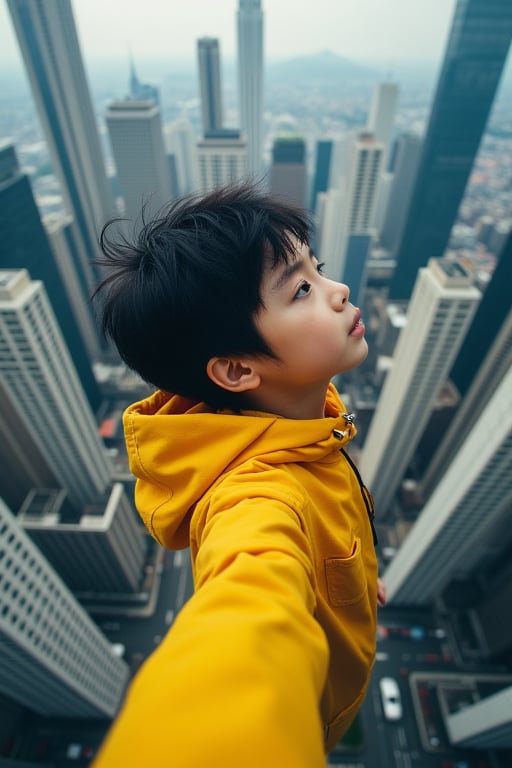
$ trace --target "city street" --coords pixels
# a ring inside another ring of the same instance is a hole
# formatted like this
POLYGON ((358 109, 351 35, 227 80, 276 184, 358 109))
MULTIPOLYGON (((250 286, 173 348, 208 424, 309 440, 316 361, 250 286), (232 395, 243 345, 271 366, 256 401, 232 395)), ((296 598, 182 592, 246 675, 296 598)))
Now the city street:
POLYGON ((437 699, 437 684, 454 676, 461 677, 450 640, 449 627, 435 625, 429 612, 397 610, 386 608, 380 611, 378 634, 377 656, 370 689, 357 720, 361 738, 353 751, 337 749, 329 757, 329 766, 339 765, 362 768, 507 768, 510 764, 510 755, 452 748, 447 741, 437 699), (398 682, 402 707, 402 715, 399 720, 391 722, 385 719, 378 681, 384 677, 391 677, 398 682))

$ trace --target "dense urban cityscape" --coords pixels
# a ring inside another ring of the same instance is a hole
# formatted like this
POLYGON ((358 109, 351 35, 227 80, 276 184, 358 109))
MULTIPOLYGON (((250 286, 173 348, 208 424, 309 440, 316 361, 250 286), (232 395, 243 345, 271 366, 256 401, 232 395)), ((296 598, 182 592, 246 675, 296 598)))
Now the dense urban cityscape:
POLYGON ((188 550, 166 551, 149 537, 137 515, 122 426, 124 408, 151 391, 101 337, 90 297, 101 274, 95 265, 100 225, 117 215, 139 224, 142 203, 150 215, 178 196, 248 179, 310 211, 315 220, 314 250, 330 277, 350 284, 352 302, 362 307, 370 351, 366 363, 335 381, 359 428, 351 453, 375 499, 379 562, 389 600, 379 611, 376 660, 370 691, 349 733, 328 756, 328 764, 367 768, 509 768, 512 764, 512 535, 508 521, 512 508, 512 73, 512 7, 507 0, 458 0, 442 60, 422 67, 404 64, 383 72, 328 51, 280 61, 263 59, 267 3, 255 0, 233 2, 239 55, 223 62, 221 39, 199 36, 188 61, 148 62, 130 55, 97 70, 82 46, 72 0, 5 0, 24 67, 0 74, 0 458, 0 766, 88 766, 96 755, 131 680, 162 639, 194 589, 188 550))

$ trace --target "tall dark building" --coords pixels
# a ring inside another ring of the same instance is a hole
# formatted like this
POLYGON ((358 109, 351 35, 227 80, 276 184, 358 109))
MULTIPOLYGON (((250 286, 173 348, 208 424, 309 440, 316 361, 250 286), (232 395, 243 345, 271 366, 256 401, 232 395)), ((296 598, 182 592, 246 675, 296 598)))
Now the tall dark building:
POLYGON ((463 344, 453 366, 450 377, 462 395, 466 394, 490 347, 511 309, 510 287, 512 283, 512 232, 506 243, 489 284, 484 293, 479 307, 474 317, 463 344))
POLYGON ((318 140, 316 146, 315 171, 312 190, 310 207, 312 211, 316 210, 317 197, 318 193, 327 191, 329 184, 329 175, 333 144, 332 140, 318 140))
POLYGON ((507 55, 512 35, 512 3, 508 0, 458 0, 424 144, 405 228, 396 255, 397 264, 389 289, 389 299, 409 299, 419 268, 425 266, 431 257, 442 257, 447 243, 486 124, 507 55))
POLYGON ((197 41, 198 60, 199 72, 203 134, 222 129, 222 100, 220 66, 220 51, 219 40, 215 38, 205 37, 197 41))
MULTIPOLYGON (((90 260, 99 257, 98 234, 105 221, 113 214, 113 202, 110 195, 95 116, 75 25, 71 0, 47 0, 43 3, 32 0, 8 0, 7 4, 13 24, 56 176, 59 182, 67 213, 74 218, 81 236, 82 245, 90 260)), ((91 279, 97 279, 96 269, 90 264, 91 279)))
POLYGON ((33 196, 28 176, 20 172, 13 145, 5 142, 0 148, 0 269, 27 269, 32 280, 42 280, 92 410, 96 411, 101 402, 101 395, 94 377, 90 361, 55 260, 33 196))

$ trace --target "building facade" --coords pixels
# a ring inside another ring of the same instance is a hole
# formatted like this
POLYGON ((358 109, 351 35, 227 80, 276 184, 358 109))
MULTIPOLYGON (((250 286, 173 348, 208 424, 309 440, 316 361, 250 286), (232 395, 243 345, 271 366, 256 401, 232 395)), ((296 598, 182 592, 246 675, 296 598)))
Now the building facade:
POLYGON ((484 407, 474 416, 472 428, 439 482, 412 529, 384 574, 390 605, 431 605, 453 578, 464 579, 473 574, 488 547, 495 544, 507 528, 512 500, 512 487, 510 480, 512 473, 512 368, 509 369, 495 392, 484 407))
POLYGON ((4 389, 40 453, 44 456, 61 488, 66 489, 72 502, 77 506, 96 502, 99 495, 104 493, 112 479, 113 469, 98 433, 97 425, 42 284, 38 281, 31 281, 26 270, 2 270, 0 276, 0 380, 4 389))
POLYGON ((362 475, 374 495, 377 509, 383 514, 387 512, 422 435, 438 393, 446 378, 478 304, 480 293, 472 284, 471 276, 458 264, 452 261, 431 259, 427 268, 421 269, 409 307, 406 325, 402 330, 395 349, 391 371, 387 375, 363 449, 360 465, 362 475))
POLYGON ((18 523, 4 502, 0 498, 0 549, 2 556, 0 563, 0 691, 35 712, 48 716, 87 718, 112 718, 115 714, 125 690, 129 672, 126 663, 114 655, 110 644, 18 523))
POLYGON ((197 45, 200 91, 203 134, 223 129, 223 114, 220 57, 220 44, 217 38, 204 37, 197 40, 197 45))
POLYGON ((223 130, 209 133, 197 143, 197 151, 198 155, 200 188, 203 193, 233 182, 241 181, 247 176, 248 168, 248 149, 246 140, 239 131, 225 129, 223 130))
MULTIPOLYGON (((72 281, 79 287, 78 294, 68 290, 71 286, 63 279, 57 258, 48 234, 43 225, 33 194, 29 178, 20 171, 14 147, 8 142, 3 142, 0 147, 0 269, 27 269, 32 279, 42 281, 82 384, 90 405, 95 411, 102 401, 100 391, 94 377, 89 349, 76 316, 79 306, 85 310, 84 283, 76 269, 76 262, 67 262, 66 267, 68 276, 75 269, 72 281)), ((70 222, 70 234, 74 234, 75 230, 70 222)))
POLYGON ((70 0, 47 0, 43 3, 32 0, 8 0, 8 6, 55 171, 59 180, 67 212, 75 219, 80 233, 83 248, 90 258, 99 254, 97 242, 100 229, 113 212, 113 204, 108 185, 95 116, 83 63, 70 0))
POLYGON ((262 165, 263 139, 263 114, 264 68, 263 14, 261 6, 261 0, 240 0, 237 14, 238 68, 239 116, 241 130, 246 135, 248 144, 248 173, 257 180, 260 176, 262 165))
POLYGON ((397 263, 389 289, 389 297, 393 299, 409 299, 414 285, 418 269, 425 266, 430 258, 443 256, 489 115, 507 56, 512 36, 512 4, 507 0, 458 0, 430 116, 406 224, 396 254, 397 263))
POLYGON ((302 137, 286 137, 277 137, 274 141, 272 153, 272 163, 270 171, 270 191, 274 195, 301 207, 305 207, 306 195, 306 180, 307 176, 306 159, 306 143, 302 137))
POLYGON ((155 214, 170 201, 171 191, 168 162, 166 154, 159 107, 151 100, 143 101, 126 101, 111 102, 106 113, 106 120, 119 182, 124 202, 126 217, 133 221, 139 220, 144 205, 147 219, 155 214))
POLYGON ((79 516, 68 519, 61 509, 66 497, 66 491, 53 492, 38 488, 31 491, 19 512, 18 521, 71 590, 75 593, 113 593, 134 592, 139 588, 145 557, 147 538, 121 483, 115 483, 100 505, 87 505, 79 516))

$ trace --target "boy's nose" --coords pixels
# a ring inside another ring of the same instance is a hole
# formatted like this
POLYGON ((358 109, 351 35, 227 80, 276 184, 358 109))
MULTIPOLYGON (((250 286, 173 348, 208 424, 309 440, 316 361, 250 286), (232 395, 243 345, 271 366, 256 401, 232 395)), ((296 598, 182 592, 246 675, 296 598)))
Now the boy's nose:
POLYGON ((348 303, 350 294, 350 289, 346 284, 340 283, 336 283, 332 295, 332 300, 333 306, 338 312, 344 309, 348 303))

